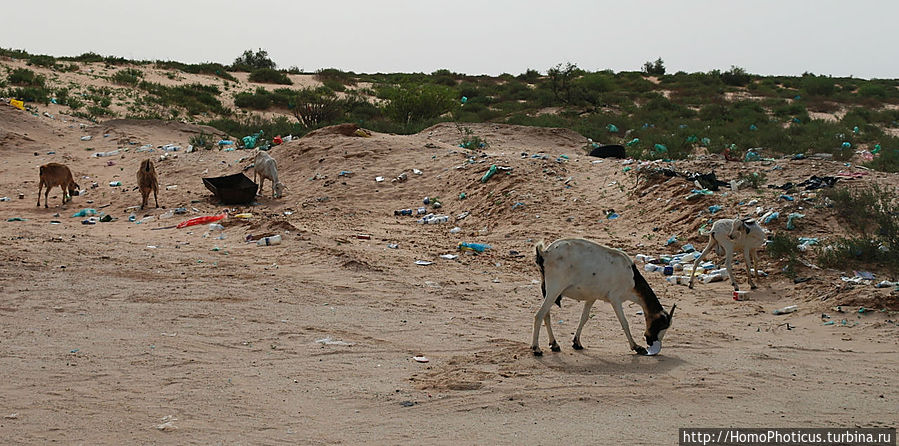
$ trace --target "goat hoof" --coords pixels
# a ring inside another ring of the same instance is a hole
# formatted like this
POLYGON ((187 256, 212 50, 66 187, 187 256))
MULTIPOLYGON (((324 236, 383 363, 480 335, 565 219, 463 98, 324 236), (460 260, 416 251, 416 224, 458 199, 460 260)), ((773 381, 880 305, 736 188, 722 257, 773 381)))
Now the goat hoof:
POLYGON ((550 345, 551 351, 556 352, 560 352, 561 350, 560 346, 556 343, 554 343, 550 345))
POLYGON ((539 357, 543 355, 543 352, 538 348, 532 348, 532 352, 535 357, 539 357))
POLYGON ((648 352, 647 351, 644 347, 640 346, 635 346, 634 349, 635 352, 640 355, 647 355, 648 352))
POLYGON ((582 350, 585 348, 579 343, 573 343, 572 347, 576 350, 582 350))
POLYGON ((754 290, 758 288, 757 286, 753 285, 751 285, 750 288, 752 290, 754 290))

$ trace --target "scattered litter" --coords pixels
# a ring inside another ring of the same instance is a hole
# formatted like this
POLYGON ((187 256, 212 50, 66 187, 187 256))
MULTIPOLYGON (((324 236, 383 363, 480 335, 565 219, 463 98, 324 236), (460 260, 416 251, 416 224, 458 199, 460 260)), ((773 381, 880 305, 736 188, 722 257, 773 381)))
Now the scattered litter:
POLYGON ((280 234, 268 237, 264 237, 256 241, 257 246, 267 246, 278 245, 282 243, 282 238, 280 234))
POLYGON ((483 175, 480 181, 483 183, 486 183, 490 177, 491 177, 495 174, 497 170, 497 166, 495 165, 491 165, 487 172, 483 175))
POLYGON ((798 306, 796 305, 791 305, 789 306, 773 310, 773 314, 778 315, 788 314, 794 312, 798 310, 798 306))
POLYGON ((794 220, 795 219, 797 219, 804 218, 804 214, 794 212, 789 214, 786 226, 786 229, 791 230, 795 229, 794 220))
POLYGON ((423 356, 414 356, 412 359, 420 363, 428 363, 429 361, 429 359, 427 357, 423 356))
POLYGON ((458 250, 465 251, 481 253, 485 252, 487 250, 492 249, 490 245, 486 244, 475 243, 463 242, 458 243, 458 250))
POLYGON ((427 266, 433 264, 434 262, 422 260, 416 260, 415 263, 417 265, 423 266, 427 266))
POLYGON ((387 245, 387 247, 391 249, 398 249, 399 247, 399 245, 395 243, 392 243, 387 245))
POLYGON ((377 176, 375 179, 376 182, 382 182, 384 181, 384 177, 380 176, 377 176))
POLYGON ((439 256, 440 258, 448 260, 453 260, 459 257, 457 256, 459 255, 451 254, 443 254, 439 256))
POLYGON ((179 223, 176 227, 180 229, 182 228, 199 224, 203 224, 215 222, 223 219, 228 215, 225 213, 217 215, 196 217, 179 223))
POLYGON ((89 141, 93 138, 92 137, 91 135, 85 135, 80 138, 82 142, 83 141, 89 141))
POLYGON ((333 345, 350 346, 354 345, 353 343, 332 339, 331 336, 316 340, 315 343, 326 345, 333 345))
POLYGON ((72 218, 79 217, 83 217, 90 216, 98 214, 98 210, 91 208, 84 208, 72 215, 72 218))
POLYGON ((155 427, 159 430, 164 431, 170 431, 178 429, 173 423, 178 419, 171 415, 166 415, 168 416, 163 417, 163 423, 155 427))

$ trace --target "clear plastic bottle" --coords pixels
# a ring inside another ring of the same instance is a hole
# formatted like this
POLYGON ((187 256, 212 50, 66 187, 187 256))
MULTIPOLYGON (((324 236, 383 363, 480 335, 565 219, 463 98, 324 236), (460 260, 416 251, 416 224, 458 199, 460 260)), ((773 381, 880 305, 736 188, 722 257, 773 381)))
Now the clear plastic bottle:
POLYGON ((275 235, 270 237, 265 237, 257 241, 257 246, 266 246, 277 245, 281 244, 282 240, 281 235, 275 235))

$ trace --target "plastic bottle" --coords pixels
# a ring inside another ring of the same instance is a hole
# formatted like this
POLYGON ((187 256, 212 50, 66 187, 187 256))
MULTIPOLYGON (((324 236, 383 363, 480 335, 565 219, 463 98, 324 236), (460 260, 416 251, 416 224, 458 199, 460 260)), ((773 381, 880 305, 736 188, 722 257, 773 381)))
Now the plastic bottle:
POLYGON ((794 312, 798 310, 798 306, 796 305, 792 305, 778 309, 773 310, 773 314, 778 315, 786 314, 794 312))
POLYGON ((412 209, 402 209, 398 210, 395 210, 394 213, 395 216, 405 215, 410 216, 412 215, 412 209))
POLYGON ((265 237, 257 241, 257 246, 266 246, 277 245, 281 244, 282 239, 281 235, 275 235, 270 237, 265 237))
POLYGON ((464 251, 465 250, 477 252, 482 253, 488 249, 491 249, 491 245, 476 243, 460 242, 458 246, 459 249, 464 251))
POLYGON ((166 219, 170 218, 174 216, 174 210, 168 210, 168 211, 160 215, 159 219, 166 219))

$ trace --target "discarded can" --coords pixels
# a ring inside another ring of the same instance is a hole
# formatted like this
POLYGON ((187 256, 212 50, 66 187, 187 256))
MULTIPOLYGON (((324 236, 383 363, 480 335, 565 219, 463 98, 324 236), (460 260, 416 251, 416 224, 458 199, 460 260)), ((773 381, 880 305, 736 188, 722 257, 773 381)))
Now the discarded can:
POLYGON ((266 246, 277 245, 281 244, 282 239, 281 235, 273 235, 275 236, 261 238, 257 242, 257 246, 266 246))
POLYGON ((748 291, 734 291, 733 294, 733 299, 736 301, 742 301, 747 300, 746 293, 747 295, 748 291))
POLYGON ((667 276, 669 276, 673 275, 674 269, 672 266, 664 266, 663 269, 663 274, 667 276))
POLYGON ((356 237, 358 239, 366 240, 370 240, 371 239, 371 235, 369 234, 357 234, 356 237))
POLYGON ((413 212, 412 209, 401 209, 399 210, 395 210, 394 213, 395 216, 405 215, 407 216, 411 216, 413 212))
POLYGON ((419 207, 416 211, 416 215, 423 215, 427 214, 427 208, 423 207, 419 207))

